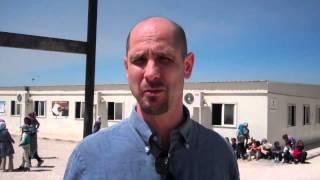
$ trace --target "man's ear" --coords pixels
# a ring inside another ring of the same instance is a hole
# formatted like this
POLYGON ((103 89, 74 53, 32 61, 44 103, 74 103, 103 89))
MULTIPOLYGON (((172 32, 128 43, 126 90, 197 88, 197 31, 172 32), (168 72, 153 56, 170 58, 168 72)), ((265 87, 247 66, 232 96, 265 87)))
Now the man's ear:
POLYGON ((185 79, 189 79, 191 77, 194 61, 194 55, 191 51, 190 53, 188 53, 184 60, 184 75, 185 79))
POLYGON ((128 79, 128 60, 126 55, 124 58, 124 64, 126 72, 126 76, 128 79))

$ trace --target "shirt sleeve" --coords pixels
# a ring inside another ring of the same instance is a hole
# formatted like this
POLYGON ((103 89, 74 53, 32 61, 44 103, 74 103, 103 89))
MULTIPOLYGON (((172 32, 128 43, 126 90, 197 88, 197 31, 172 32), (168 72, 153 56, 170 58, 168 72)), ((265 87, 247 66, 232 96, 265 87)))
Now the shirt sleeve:
POLYGON ((40 127, 40 123, 39 122, 35 117, 34 121, 36 129, 38 129, 40 127))
POLYGON ((64 180, 82 180, 87 179, 85 175, 85 166, 84 161, 81 155, 79 150, 77 149, 75 149, 69 158, 68 162, 64 175, 64 180))

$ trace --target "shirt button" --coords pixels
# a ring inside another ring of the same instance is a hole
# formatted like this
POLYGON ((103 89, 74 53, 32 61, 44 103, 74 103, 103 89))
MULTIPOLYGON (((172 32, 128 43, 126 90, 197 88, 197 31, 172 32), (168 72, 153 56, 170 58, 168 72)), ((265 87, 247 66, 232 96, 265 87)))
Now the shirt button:
POLYGON ((188 149, 190 148, 190 145, 187 143, 185 143, 185 148, 188 149))
POLYGON ((149 153, 150 149, 150 147, 149 146, 145 146, 145 152, 148 153, 149 153))
POLYGON ((157 142, 158 140, 157 136, 153 136, 153 140, 157 142))

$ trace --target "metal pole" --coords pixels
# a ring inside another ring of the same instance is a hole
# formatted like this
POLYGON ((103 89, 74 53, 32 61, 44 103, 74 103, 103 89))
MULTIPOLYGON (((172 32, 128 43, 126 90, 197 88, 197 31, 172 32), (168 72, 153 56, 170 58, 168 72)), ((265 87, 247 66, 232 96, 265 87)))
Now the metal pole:
POLYGON ((91 134, 92 133, 93 115, 93 104, 94 98, 95 76, 95 66, 96 40, 97 18, 97 4, 98 4, 97 0, 88 0, 89 4, 88 5, 88 24, 87 45, 86 68, 86 72, 85 93, 85 109, 84 126, 83 137, 85 137, 91 134))

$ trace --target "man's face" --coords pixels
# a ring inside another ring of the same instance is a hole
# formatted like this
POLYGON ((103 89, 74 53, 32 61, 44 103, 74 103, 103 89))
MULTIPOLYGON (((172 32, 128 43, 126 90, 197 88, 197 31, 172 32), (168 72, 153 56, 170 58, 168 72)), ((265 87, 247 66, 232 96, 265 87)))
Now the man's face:
POLYGON ((181 105, 183 88, 184 82, 184 78, 189 78, 192 72, 193 60, 193 54, 189 54, 185 57, 183 56, 179 42, 175 42, 172 24, 162 19, 157 19, 139 24, 132 30, 129 42, 129 49, 125 61, 126 72, 130 88, 138 103, 139 108, 145 113, 152 115, 159 115, 164 113, 178 105, 181 105))

